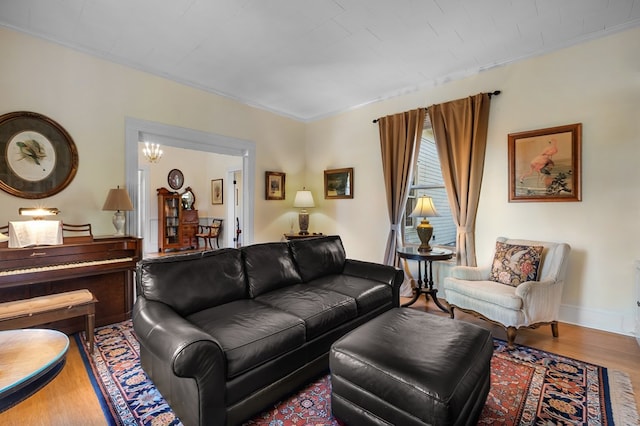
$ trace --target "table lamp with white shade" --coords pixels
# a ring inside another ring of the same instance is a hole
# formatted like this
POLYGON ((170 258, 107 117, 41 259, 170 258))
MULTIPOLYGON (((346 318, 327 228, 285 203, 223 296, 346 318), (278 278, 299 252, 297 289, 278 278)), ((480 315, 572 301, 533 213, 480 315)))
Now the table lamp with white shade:
POLYGON ((431 251, 432 247, 428 244, 433 234, 433 227, 426 218, 431 217, 439 216, 436 210, 431 197, 426 196, 422 196, 418 198, 415 208, 410 215, 410 217, 416 217, 423 218, 421 222, 416 228, 421 244, 418 249, 418 251, 425 252, 431 251))
POLYGON ((299 235, 308 235, 309 219, 309 214, 306 209, 315 207, 314 200, 311 192, 303 188, 303 190, 297 191, 294 201, 293 206, 297 208, 301 208, 299 215, 299 224, 300 230, 299 235))

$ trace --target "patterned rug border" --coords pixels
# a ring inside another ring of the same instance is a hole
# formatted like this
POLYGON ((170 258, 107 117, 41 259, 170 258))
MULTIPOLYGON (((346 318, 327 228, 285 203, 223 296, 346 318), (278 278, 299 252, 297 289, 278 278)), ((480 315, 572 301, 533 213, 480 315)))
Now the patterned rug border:
MULTIPOLYGON (((111 409, 111 404, 107 401, 106 396, 98 381, 96 372, 93 365, 90 360, 85 345, 85 341, 84 337, 85 333, 81 332, 73 335, 84 365, 90 380, 91 384, 99 402, 104 416, 109 426, 117 426, 116 418, 111 409)), ((98 350, 96 346, 93 351, 98 350)))
MULTIPOLYGON (((507 350, 505 341, 494 337, 494 355, 508 356, 512 362, 529 365, 534 365, 527 359, 532 353, 539 358, 541 353, 560 362, 564 360, 588 366, 597 372, 598 379, 602 384, 603 391, 595 404, 604 407, 601 412, 607 417, 596 423, 572 423, 570 424, 640 426, 640 417, 637 410, 633 388, 630 377, 627 373, 559 354, 517 344, 515 350, 507 350), (521 353, 522 357, 517 356, 521 353)), ((84 366, 87 371, 94 391, 100 403, 103 414, 109 426, 166 425, 181 425, 160 393, 155 390, 156 395, 147 396, 159 402, 159 418, 153 418, 154 413, 150 413, 151 422, 137 421, 124 401, 113 402, 109 392, 123 391, 117 383, 104 383, 100 378, 103 374, 94 361, 101 348, 99 339, 96 339, 96 348, 93 356, 89 355, 81 337, 85 334, 81 332, 74 335, 84 366), (123 412, 117 413, 117 404, 123 412), (161 409, 163 403, 168 409, 161 409)), ((519 426, 551 423, 538 423, 534 406, 528 407, 523 403, 520 408, 526 412, 523 417, 529 417, 530 422, 520 417, 519 426)), ((118 328, 121 333, 129 332, 137 343, 130 320, 97 328, 96 335, 104 328, 118 328)), ((264 410, 273 412, 281 404, 288 400, 283 400, 264 410)), ((310 382, 308 386, 316 385, 326 375, 322 375, 310 382)), ((334 420, 333 423, 314 423, 315 426, 337 424, 334 420)), ((291 396, 293 397, 305 391, 306 387, 291 396)), ((258 424, 251 421, 246 424, 258 424)), ((126 341, 128 336, 123 336, 126 341)))

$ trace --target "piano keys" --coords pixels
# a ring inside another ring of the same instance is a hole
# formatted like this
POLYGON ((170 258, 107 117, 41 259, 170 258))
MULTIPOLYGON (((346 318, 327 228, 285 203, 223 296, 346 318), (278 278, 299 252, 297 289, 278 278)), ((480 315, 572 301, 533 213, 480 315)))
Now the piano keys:
MULTIPOLYGON (((41 246, 22 248, 0 248, 0 302, 10 301, 87 288, 98 300, 96 307, 96 326, 102 326, 130 319, 134 298, 134 274, 136 263, 142 258, 142 240, 136 237, 96 236, 93 241, 52 246, 41 246)), ((73 333, 84 329, 83 318, 75 318, 54 323, 50 326, 66 333, 73 333)))

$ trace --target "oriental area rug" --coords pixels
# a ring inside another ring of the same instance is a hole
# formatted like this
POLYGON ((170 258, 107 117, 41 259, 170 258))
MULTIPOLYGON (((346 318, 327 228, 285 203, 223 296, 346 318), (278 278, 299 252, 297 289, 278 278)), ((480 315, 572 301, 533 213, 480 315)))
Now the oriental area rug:
MULTIPOLYGON (((639 425, 638 414, 628 374, 517 344, 515 350, 507 350, 505 341, 494 339, 494 353, 491 363, 491 388, 478 425, 619 425, 628 426, 639 425)), ((130 320, 96 329, 95 343, 96 349, 92 356, 88 354, 79 334, 75 335, 84 362, 109 425, 143 425, 158 426, 181 425, 180 421, 142 369, 139 360, 139 345, 130 320)), ((341 422, 332 417, 330 403, 331 385, 329 375, 317 379, 288 399, 281 401, 246 423, 246 426, 342 426, 341 422)))

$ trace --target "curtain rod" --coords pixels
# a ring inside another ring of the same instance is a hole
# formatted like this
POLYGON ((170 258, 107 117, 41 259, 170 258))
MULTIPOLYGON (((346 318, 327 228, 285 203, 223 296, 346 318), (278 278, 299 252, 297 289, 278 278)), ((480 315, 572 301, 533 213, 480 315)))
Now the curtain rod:
MULTIPOLYGON (((501 92, 500 90, 496 90, 492 92, 488 92, 489 99, 490 98, 493 96, 497 96, 501 94, 501 92)), ((380 120, 379 119, 375 119, 372 121, 374 124, 376 123, 380 120)), ((427 109, 426 106, 425 109, 427 109)))

